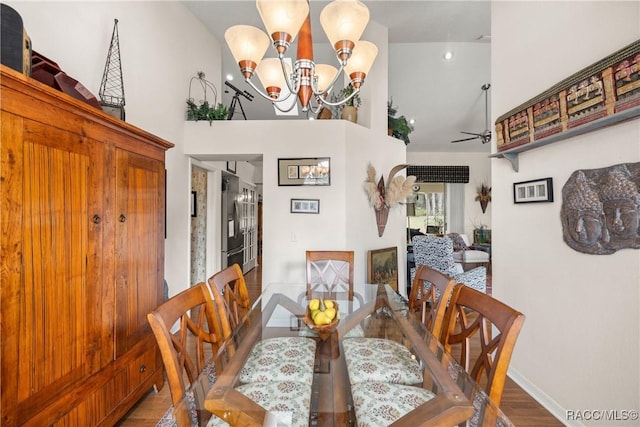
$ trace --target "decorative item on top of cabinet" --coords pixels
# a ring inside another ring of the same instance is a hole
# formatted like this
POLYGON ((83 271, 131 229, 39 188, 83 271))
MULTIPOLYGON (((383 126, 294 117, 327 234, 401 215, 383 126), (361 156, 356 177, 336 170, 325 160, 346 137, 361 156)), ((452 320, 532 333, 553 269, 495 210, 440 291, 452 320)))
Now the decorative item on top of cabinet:
POLYGON ((620 164, 604 168, 579 170, 573 172, 563 187, 561 215, 564 241, 573 249, 580 252, 592 254, 611 254, 620 249, 629 248, 640 249, 640 162, 620 164))
POLYGON ((23 425, 113 425, 154 385, 163 386, 163 372, 157 346, 144 316, 163 300, 165 181, 164 155, 171 144, 2 65, 0 82, 3 100, 1 105, 0 188, 2 279, 0 286, 0 359, 2 375, 0 402, 1 424, 8 427, 23 425))
POLYGON ((99 90, 100 104, 106 113, 125 121, 125 100, 123 79, 120 52, 118 29, 118 20, 114 18, 114 27, 101 84, 99 90))
POLYGON ((28 76, 31 75, 31 42, 23 25, 23 21, 19 13, 3 2, 0 6, 0 17, 1 21, 0 30, 0 63, 28 76))
POLYGON ((383 235, 386 225, 388 219, 389 209, 404 201, 412 192, 416 177, 412 176, 405 177, 401 176, 395 176, 399 171, 407 167, 407 164, 400 164, 393 167, 388 176, 388 183, 385 187, 384 179, 382 175, 376 184, 375 180, 376 174, 375 168, 369 163, 367 170, 367 178, 364 184, 364 189, 369 201, 370 206, 374 208, 379 238, 383 235))

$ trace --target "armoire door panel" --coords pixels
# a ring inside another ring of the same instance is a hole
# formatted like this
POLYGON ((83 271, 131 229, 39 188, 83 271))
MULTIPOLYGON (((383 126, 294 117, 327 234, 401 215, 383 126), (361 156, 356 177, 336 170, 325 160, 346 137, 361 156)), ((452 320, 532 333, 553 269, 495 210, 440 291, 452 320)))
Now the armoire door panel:
POLYGON ((29 400, 38 395, 45 400, 55 398, 57 392, 91 374, 100 330, 94 324, 99 315, 98 296, 101 292, 102 283, 97 278, 98 265, 94 263, 101 258, 101 246, 93 243, 101 241, 101 229, 90 224, 90 209, 101 215, 102 204, 98 199, 102 191, 102 163, 95 163, 102 155, 102 144, 27 120, 23 120, 22 139, 3 142, 14 146, 12 152, 20 154, 20 158, 13 158, 18 166, 12 178, 22 182, 22 205, 14 207, 21 210, 22 220, 20 229, 22 252, 18 293, 3 293, 1 297, 22 302, 22 312, 3 311, 3 316, 18 316, 17 328, 3 336, 2 359, 8 352, 19 354, 15 379, 18 406, 25 408, 30 406, 29 400), (6 348, 5 338, 14 345, 6 348))
POLYGON ((116 246, 116 357, 124 353, 139 341, 150 330, 145 316, 160 303, 158 290, 162 289, 163 273, 159 268, 159 258, 163 252, 163 240, 157 237, 163 235, 163 223, 164 201, 163 195, 164 183, 164 168, 162 163, 124 150, 116 150, 116 208, 115 212, 116 246))

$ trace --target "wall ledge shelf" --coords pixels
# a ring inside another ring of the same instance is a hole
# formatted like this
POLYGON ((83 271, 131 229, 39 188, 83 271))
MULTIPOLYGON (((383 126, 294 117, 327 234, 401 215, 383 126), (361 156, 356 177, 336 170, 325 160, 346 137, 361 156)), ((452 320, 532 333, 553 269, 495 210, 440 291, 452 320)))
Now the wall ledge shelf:
POLYGON ((574 128, 531 142, 499 152, 491 154, 489 157, 496 158, 505 158, 511 162, 512 168, 515 172, 519 172, 519 164, 518 157, 520 153, 563 140, 584 134, 604 127, 613 125, 618 123, 636 118, 640 115, 640 106, 636 106, 622 111, 611 116, 604 117, 574 128))

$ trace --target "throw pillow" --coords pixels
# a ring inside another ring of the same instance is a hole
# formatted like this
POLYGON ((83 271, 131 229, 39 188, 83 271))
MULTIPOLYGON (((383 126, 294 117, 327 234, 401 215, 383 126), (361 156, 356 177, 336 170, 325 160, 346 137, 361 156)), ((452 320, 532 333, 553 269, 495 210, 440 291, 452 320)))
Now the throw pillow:
POLYGON ((452 240, 453 244, 454 251, 456 251, 467 250, 468 248, 464 241, 464 239, 457 233, 448 233, 447 236, 448 237, 452 240))

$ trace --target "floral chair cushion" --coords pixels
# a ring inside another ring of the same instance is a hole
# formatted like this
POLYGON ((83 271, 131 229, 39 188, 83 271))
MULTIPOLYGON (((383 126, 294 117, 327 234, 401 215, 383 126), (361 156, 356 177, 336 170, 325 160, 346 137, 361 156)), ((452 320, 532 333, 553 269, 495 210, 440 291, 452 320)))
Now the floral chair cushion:
POLYGON ((358 427, 380 427, 389 425, 408 413, 436 396, 430 391, 419 387, 381 382, 363 382, 352 386, 352 394, 358 427))
POLYGON ((353 338, 343 341, 344 354, 347 366, 348 373, 351 384, 373 381, 406 384, 421 384, 423 380, 421 368, 408 349, 398 342, 380 338, 353 338))
MULTIPOLYGON (((277 381, 273 382, 261 382, 241 385, 235 389, 267 410, 273 412, 277 412, 281 416, 293 421, 292 426, 308 426, 308 419, 310 410, 311 388, 309 384, 293 381, 277 381)), ((193 391, 187 389, 186 393, 188 406, 191 417, 191 426, 199 427, 197 410, 193 391)), ((174 409, 172 405, 165 413, 155 427, 178 427, 173 414, 174 409)), ((212 415, 207 423, 207 427, 226 427, 230 425, 219 417, 212 415)), ((213 382, 211 374, 208 378, 212 385, 215 380, 215 371, 213 368, 213 382)))
POLYGON ((258 383, 270 381, 295 381, 311 385, 313 381, 314 364, 316 348, 316 343, 312 338, 296 337, 282 337, 262 340, 256 344, 240 373, 240 383, 258 383))
MULTIPOLYGON (((246 384, 236 387, 236 390, 249 398, 264 408, 268 411, 279 413, 280 417, 286 417, 287 421, 291 420, 292 424, 286 424, 295 427, 307 427, 309 424, 309 418, 311 402, 311 388, 309 385, 294 381, 276 381, 274 382, 265 382, 246 384)), ((213 415, 207 424, 207 427, 220 427, 229 425, 222 419, 213 415)))

